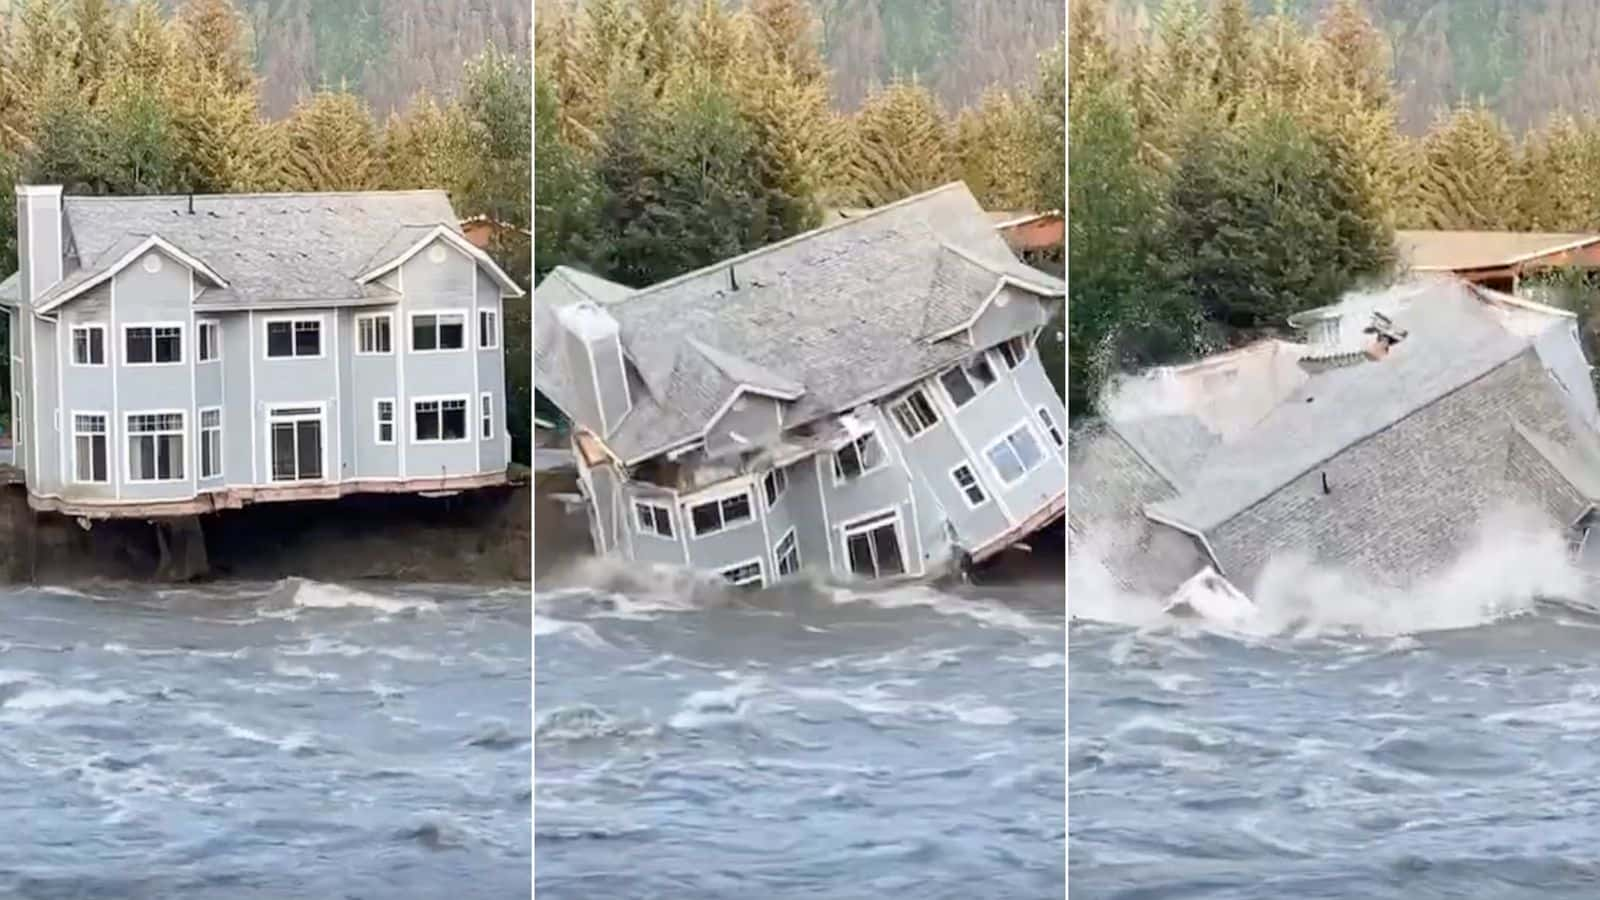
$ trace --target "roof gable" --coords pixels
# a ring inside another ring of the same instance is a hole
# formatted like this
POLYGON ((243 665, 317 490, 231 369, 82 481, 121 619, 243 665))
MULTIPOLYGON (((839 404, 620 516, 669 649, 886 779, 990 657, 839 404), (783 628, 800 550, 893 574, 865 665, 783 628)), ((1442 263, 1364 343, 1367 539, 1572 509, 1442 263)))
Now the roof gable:
POLYGON ((432 226, 402 226, 375 254, 368 268, 354 279, 359 283, 367 284, 399 268, 423 250, 437 243, 453 249, 475 263, 479 270, 491 275, 507 296, 520 296, 525 292, 485 252, 460 234, 443 224, 432 226))
POLYGON ((112 278, 135 261, 152 252, 158 252, 176 260, 214 287, 227 290, 229 283, 204 262, 158 235, 154 235, 141 239, 131 235, 123 238, 105 251, 91 267, 80 268, 41 296, 37 305, 37 312, 48 313, 112 278))

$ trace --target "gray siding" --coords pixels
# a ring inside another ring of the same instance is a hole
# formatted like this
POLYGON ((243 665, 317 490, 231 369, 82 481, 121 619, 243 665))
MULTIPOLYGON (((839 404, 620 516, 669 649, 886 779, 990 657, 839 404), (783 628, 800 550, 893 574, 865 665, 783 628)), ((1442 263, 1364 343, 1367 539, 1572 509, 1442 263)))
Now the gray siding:
MULTIPOLYGON (((763 527, 765 519, 758 485, 747 479, 742 479, 750 493, 753 517, 736 525, 702 537, 695 537, 690 509, 715 497, 724 497, 739 493, 738 482, 732 482, 680 499, 681 520, 686 524, 686 534, 692 567, 707 572, 713 572, 754 559, 766 560, 768 555, 763 527)), ((770 563, 763 561, 763 575, 771 581, 770 563)))
MULTIPOLYGON (((1026 406, 1013 381, 1012 374, 996 356, 991 355, 990 365, 998 377, 996 382, 953 414, 952 420, 985 474, 1013 526, 1064 491, 1066 478, 1063 457, 1041 429, 1035 412, 1026 406), (1026 425, 1043 455, 1043 462, 1014 483, 1006 486, 988 457, 988 449, 1001 437, 1012 432, 1019 425, 1026 425)), ((944 399, 951 406, 947 393, 944 399)))
POLYGON ((126 474, 129 448, 128 415, 146 412, 181 412, 185 421, 183 480, 141 483, 124 477, 122 499, 165 500, 187 499, 195 495, 195 449, 198 439, 193 368, 196 348, 191 307, 192 276, 188 267, 159 250, 152 250, 112 277, 113 334, 109 337, 115 348, 118 406, 112 428, 112 451, 126 474), (129 364, 126 357, 126 328, 135 325, 178 326, 181 330, 181 364, 129 364), (142 262, 152 256, 160 260, 160 271, 148 272, 142 262))
POLYGON ((717 457, 725 453, 739 453, 761 445, 777 437, 780 431, 780 408, 778 402, 768 397, 743 392, 709 427, 705 442, 707 455, 717 457), (734 433, 744 438, 747 443, 741 443, 733 438, 734 433))
MULTIPOLYGON (((488 275, 480 270, 478 275, 477 302, 480 310, 488 309, 495 311, 498 334, 496 347, 489 349, 479 349, 479 342, 474 342, 473 347, 478 356, 478 391, 490 394, 493 434, 489 439, 479 441, 479 470, 492 471, 504 469, 509 463, 510 442, 507 427, 507 400, 504 350, 506 339, 504 305, 498 284, 488 275)), ((474 428, 480 427, 480 422, 474 422, 474 428)))
POLYGON ((398 478, 401 472, 400 460, 405 448, 409 424, 400 401, 400 363, 403 357, 399 351, 406 337, 401 328, 402 314, 397 306, 347 311, 341 325, 341 344, 350 354, 342 364, 342 385, 348 413, 343 420, 347 450, 346 457, 351 468, 348 477, 368 479, 398 478), (359 318, 372 315, 390 317, 391 351, 385 354, 356 354, 359 318), (384 444, 378 443, 376 402, 380 399, 395 401, 394 441, 384 444))
POLYGON ((1208 535, 1229 579, 1248 594, 1268 559, 1297 551, 1324 562, 1336 562, 1380 583, 1403 586, 1405 579, 1422 578, 1455 560, 1471 543, 1482 515, 1506 498, 1544 505, 1540 492, 1506 482, 1512 414, 1541 429, 1565 421, 1562 395, 1531 350, 1374 436, 1357 443, 1288 484, 1208 535), (1326 471, 1332 492, 1324 495, 1320 479, 1326 471))
POLYGON ((222 378, 226 400, 223 413, 223 430, 225 481, 228 485, 242 486, 256 483, 261 479, 256 467, 261 455, 255 439, 260 433, 254 419, 259 413, 253 400, 257 376, 255 354, 260 352, 254 315, 249 313, 232 313, 218 317, 222 323, 222 378))
POLYGON ((401 268, 400 283, 405 287, 398 341, 403 353, 405 397, 400 409, 406 443, 406 477, 419 477, 471 474, 477 471, 478 446, 476 418, 478 370, 475 351, 477 278, 475 262, 444 242, 436 242, 410 258, 401 268), (418 398, 459 398, 467 400, 467 437, 465 441, 417 443, 414 431, 414 404, 418 398), (458 351, 412 351, 412 315, 431 311, 458 312, 464 315, 464 348, 458 351), (446 248, 441 259, 430 251, 433 247, 446 248))
MULTIPOLYGON (((947 518, 963 546, 974 548, 1004 532, 1012 523, 997 500, 1000 484, 988 467, 976 461, 953 429, 952 408, 936 382, 923 382, 921 388, 941 417, 938 423, 908 441, 895 424, 888 428, 900 446, 907 463, 917 475, 922 490, 929 492, 932 503, 947 518), (967 464, 978 480, 986 500, 974 508, 969 505, 953 480, 952 470, 963 463, 967 464)), ((936 532, 933 537, 943 540, 936 532)))
POLYGON ((631 533, 629 544, 632 550, 631 558, 643 562, 675 564, 684 564, 685 516, 671 497, 660 496, 659 492, 645 493, 630 488, 627 492, 626 504, 622 511, 626 527, 631 533), (647 502, 667 509, 674 535, 669 538, 640 528, 634 502, 647 502))
MULTIPOLYGON (((797 529, 797 542, 803 571, 830 572, 829 537, 822 509, 821 486, 818 477, 818 457, 810 457, 788 466, 789 489, 783 501, 784 510, 791 521, 806 525, 797 529)), ((774 534, 773 543, 781 539, 782 534, 774 534)))
MULTIPOLYGON (((915 524, 919 519, 914 510, 909 476, 892 454, 886 464, 873 471, 841 484, 835 484, 832 457, 823 453, 819 473, 829 529, 827 538, 833 547, 836 574, 849 574, 849 563, 843 548, 843 527, 863 518, 892 510, 900 515, 900 537, 907 574, 922 574, 924 550, 915 524)), ((881 439, 893 440, 884 433, 892 427, 874 407, 867 419, 876 424, 881 439)))
POLYGON ((1034 294, 1007 285, 979 315, 970 330, 974 347, 983 348, 991 347, 1009 338, 1044 326, 1048 319, 1048 313, 1043 304, 1034 294))
POLYGON ((60 311, 65 340, 63 359, 69 363, 62 369, 63 415, 63 439, 67 442, 66 481, 61 490, 63 497, 99 500, 112 499, 117 495, 122 477, 116 410, 116 390, 113 378, 113 363, 118 350, 111 327, 110 288, 108 283, 94 289, 60 311), (107 484, 80 484, 74 482, 73 419, 74 412, 106 415, 107 437, 107 484), (80 325, 93 325, 102 328, 105 354, 103 366, 79 366, 70 364, 72 347, 71 328, 80 325))
POLYGON ((338 402, 336 342, 333 333, 337 318, 332 310, 264 311, 254 315, 254 353, 256 405, 254 431, 258 483, 264 484, 272 482, 270 424, 274 407, 322 407, 323 469, 325 480, 333 480, 340 449, 334 424, 342 413, 338 402), (267 357, 267 332, 271 323, 315 320, 321 322, 321 356, 267 357))

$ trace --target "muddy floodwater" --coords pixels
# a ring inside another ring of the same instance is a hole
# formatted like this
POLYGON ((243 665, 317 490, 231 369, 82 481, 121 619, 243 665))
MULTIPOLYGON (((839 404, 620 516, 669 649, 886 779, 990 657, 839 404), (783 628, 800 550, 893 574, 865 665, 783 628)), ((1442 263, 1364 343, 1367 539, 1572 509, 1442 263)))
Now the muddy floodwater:
POLYGON ((527 588, 354 588, 290 581, 169 591, 126 585, 0 591, 0 814, 7 837, 0 845, 0 896, 30 898, 355 898, 524 897, 529 896, 531 778, 529 753, 530 649, 527 588))
POLYGON ((1064 875, 1064 614, 1060 579, 995 587, 865 589, 801 583, 748 594, 694 583, 680 573, 595 566, 535 588, 537 885, 540 898, 656 897, 1003 898, 1060 897, 1064 875))

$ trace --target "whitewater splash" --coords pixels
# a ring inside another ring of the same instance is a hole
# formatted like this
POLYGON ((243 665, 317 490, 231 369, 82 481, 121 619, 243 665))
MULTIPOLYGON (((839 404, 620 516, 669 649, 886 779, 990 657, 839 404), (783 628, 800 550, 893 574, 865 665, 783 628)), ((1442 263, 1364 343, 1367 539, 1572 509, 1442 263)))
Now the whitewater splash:
POLYGON ((1208 631, 1254 637, 1348 635, 1387 637, 1474 627, 1532 612, 1542 600, 1586 604, 1592 582, 1576 567, 1564 538, 1555 528, 1513 511, 1487 517, 1479 526, 1475 539, 1453 565, 1403 588, 1379 584, 1350 571, 1319 564, 1304 556, 1285 556, 1270 560, 1244 601, 1228 584, 1209 585, 1199 576, 1180 589, 1182 597, 1144 596, 1124 590, 1098 560, 1075 553, 1069 556, 1068 611, 1076 619, 1147 629, 1178 626, 1187 620, 1208 631))

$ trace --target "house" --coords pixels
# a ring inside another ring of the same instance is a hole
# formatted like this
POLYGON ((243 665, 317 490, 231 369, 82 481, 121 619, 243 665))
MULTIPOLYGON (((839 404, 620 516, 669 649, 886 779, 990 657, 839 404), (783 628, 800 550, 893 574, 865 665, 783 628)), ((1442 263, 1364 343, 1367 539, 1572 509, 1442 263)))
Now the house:
POLYGON ((1401 230, 1396 233, 1398 257, 1402 266, 1417 274, 1450 274, 1507 293, 1518 293, 1523 275, 1543 269, 1574 267, 1586 269, 1600 268, 1600 234, 1503 232, 1497 231, 1453 231, 1401 230))
POLYGON ((1471 543, 1483 519, 1507 503, 1533 509, 1581 543, 1600 495, 1600 411, 1573 315, 1455 279, 1433 276, 1295 317, 1301 341, 1268 340, 1228 354, 1126 378, 1107 390, 1100 419, 1072 430, 1068 530, 1074 559, 1097 560, 1125 587, 1144 595, 1165 595, 1208 566, 1248 594, 1269 561, 1294 553, 1356 573, 1375 584, 1402 587, 1451 565, 1471 543))
POLYGON ((1010 247, 1020 255, 1054 251, 1059 253, 1065 244, 1065 217, 1059 210, 1040 213, 1006 213, 998 217, 994 227, 1005 239, 1010 247))
POLYGON ((460 224, 462 232, 470 243, 482 250, 488 250, 497 238, 516 233, 526 239, 531 239, 531 232, 527 229, 518 227, 487 216, 479 215, 462 220, 460 224))
POLYGON ((572 422, 572 444, 595 546, 602 553, 719 573, 733 584, 766 585, 805 568, 843 577, 882 578, 928 576, 964 561, 980 561, 1061 516, 1065 503, 1065 413, 1032 344, 1064 296, 1064 283, 1018 262, 964 185, 957 182, 636 291, 565 267, 554 270, 534 289, 535 384, 572 422))
POLYGON ((8 315, 15 459, 34 507, 86 518, 186 516, 266 501, 333 498, 355 492, 455 491, 505 482, 509 452, 501 336, 501 299, 522 294, 514 281, 462 235, 446 195, 441 191, 121 197, 64 196, 60 186, 18 186, 19 272, 0 286, 0 305, 8 315))

